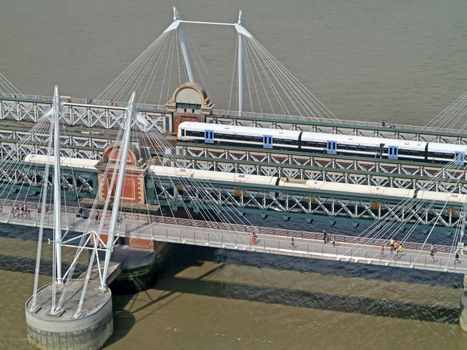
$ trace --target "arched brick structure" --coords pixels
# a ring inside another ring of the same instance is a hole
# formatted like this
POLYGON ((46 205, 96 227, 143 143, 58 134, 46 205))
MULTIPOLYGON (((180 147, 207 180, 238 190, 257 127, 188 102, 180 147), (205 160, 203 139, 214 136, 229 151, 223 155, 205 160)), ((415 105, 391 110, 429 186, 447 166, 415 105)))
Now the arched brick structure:
MULTIPOLYGON (((130 203, 145 204, 144 174, 146 170, 140 166, 139 161, 140 157, 138 149, 134 145, 130 145, 128 153, 124 182, 123 181, 122 201, 125 203, 130 203)), ((118 143, 106 148, 101 159, 97 165, 99 186, 99 199, 104 202, 110 187, 113 171, 112 171, 115 167, 115 163, 118 159, 120 151, 120 144, 118 143), (105 170, 109 163, 110 169, 109 173, 105 177, 105 170)), ((113 194, 117 183, 117 178, 114 182, 113 194)))
POLYGON ((179 124, 184 121, 204 121, 204 115, 210 115, 214 106, 207 95, 205 90, 198 84, 193 82, 187 82, 177 87, 166 105, 166 111, 173 113, 173 130, 176 134, 179 124))

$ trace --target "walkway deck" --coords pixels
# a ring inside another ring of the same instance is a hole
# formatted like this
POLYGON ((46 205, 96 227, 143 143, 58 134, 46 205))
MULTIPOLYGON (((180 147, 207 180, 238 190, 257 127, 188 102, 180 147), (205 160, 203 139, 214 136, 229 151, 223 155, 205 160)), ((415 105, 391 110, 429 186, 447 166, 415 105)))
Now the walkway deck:
MULTIPOLYGON (((381 247, 387 241, 378 239, 367 239, 344 235, 335 235, 336 245, 330 243, 324 244, 321 233, 316 232, 275 229, 255 226, 233 225, 183 219, 178 219, 138 214, 121 213, 118 233, 119 237, 125 237, 200 246, 301 257, 405 268, 467 274, 467 260, 455 264, 453 248, 437 244, 437 252, 434 258, 430 257, 429 245, 413 242, 406 242, 404 253, 395 255, 390 253, 388 247, 381 254, 381 247), (257 233, 258 239, 255 245, 251 244, 250 236, 253 231, 257 233), (294 245, 291 244, 291 237, 294 237, 294 245)), ((69 206, 62 214, 62 227, 66 231, 84 232, 88 223, 87 219, 76 217, 79 208, 69 206)), ((17 225, 32 226, 38 226, 38 215, 34 210, 29 217, 14 217, 11 213, 12 206, 4 204, 3 212, 0 216, 0 222, 17 225)), ((51 211, 46 214, 44 227, 53 228, 53 217, 51 211)), ((89 229, 96 229, 97 225, 92 220, 89 229)), ((35 204, 31 203, 29 208, 34 208, 35 204)), ((106 233, 107 225, 102 233, 106 233)), ((68 239, 65 234, 64 241, 68 239)))

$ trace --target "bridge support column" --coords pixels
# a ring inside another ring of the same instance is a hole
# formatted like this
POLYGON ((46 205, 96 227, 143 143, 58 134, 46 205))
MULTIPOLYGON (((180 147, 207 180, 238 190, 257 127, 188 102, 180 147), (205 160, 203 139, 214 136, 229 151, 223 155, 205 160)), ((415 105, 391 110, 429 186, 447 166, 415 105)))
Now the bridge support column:
MULTIPOLYGON (((102 291, 99 287, 99 283, 91 281, 88 287, 88 297, 83 306, 83 313, 75 318, 76 306, 79 302, 81 283, 76 281, 71 283, 66 303, 58 314, 51 314, 51 284, 44 286, 38 291, 36 308, 31 308, 32 296, 26 303, 25 308, 28 340, 35 348, 47 350, 62 349, 96 350, 102 348, 113 332, 112 298, 110 290, 102 291)), ((60 292, 65 284, 62 284, 58 288, 60 292)))
POLYGON ((467 275, 464 274, 464 286, 462 295, 461 300, 461 305, 460 312, 459 323, 462 329, 467 332, 467 275))
POLYGON ((113 282, 112 289, 115 293, 133 293, 148 289, 152 286, 159 273, 176 250, 175 245, 168 243, 153 241, 144 241, 140 239, 129 239, 128 245, 115 247, 113 257, 113 259, 119 262, 122 271, 113 282))

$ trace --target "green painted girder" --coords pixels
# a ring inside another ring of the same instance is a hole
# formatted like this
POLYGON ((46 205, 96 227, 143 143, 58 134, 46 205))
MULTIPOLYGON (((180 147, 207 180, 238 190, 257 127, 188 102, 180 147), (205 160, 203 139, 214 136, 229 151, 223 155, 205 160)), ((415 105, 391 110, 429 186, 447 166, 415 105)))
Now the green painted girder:
MULTIPOLYGON (((316 196, 325 198, 347 200, 352 201, 361 200, 369 202, 381 202, 393 204, 397 204, 401 202, 402 198, 393 196, 385 196, 369 195, 357 193, 344 193, 337 191, 327 191, 312 189, 301 189, 283 186, 265 185, 258 186, 246 184, 245 183, 239 184, 221 181, 212 181, 211 179, 210 184, 216 188, 220 188, 231 191, 235 191, 237 189, 248 191, 249 190, 256 192, 273 193, 284 195, 316 196)), ((184 178, 183 183, 179 180, 175 180, 169 177, 159 176, 157 181, 167 181, 164 183, 169 189, 179 184, 184 184, 189 183, 189 179, 184 178)), ((462 209, 462 204, 449 203, 449 208, 462 209)), ((444 203, 441 202, 433 204, 433 208, 444 208, 444 203)), ((156 197, 147 192, 148 199, 156 197)), ((148 187, 145 188, 148 192, 148 187)))
MULTIPOLYGON (((92 180, 93 186, 93 190, 91 193, 85 192, 79 192, 84 196, 94 196, 97 194, 98 184, 98 179, 97 170, 85 169, 78 169, 66 166, 61 166, 61 178, 71 178, 77 180, 81 177, 92 180)), ((8 165, 6 169, 11 169, 11 171, 23 171, 27 173, 35 173, 39 176, 43 176, 45 169, 45 165, 39 165, 17 161, 4 161, 4 164, 8 165)), ((37 186, 22 185, 18 184, 0 183, 0 193, 5 190, 32 191, 42 191, 42 182, 37 186)), ((66 186, 64 189, 62 185, 62 190, 69 192, 75 192, 75 189, 71 190, 66 186)), ((52 171, 50 171, 49 175, 50 183, 52 180, 52 171)))
MULTIPOLYGON (((286 216, 286 221, 303 220, 303 218, 307 224, 314 225, 318 219, 329 224, 329 226, 334 226, 339 227, 342 225, 351 225, 355 229, 362 225, 373 225, 374 220, 363 218, 358 218, 358 219, 342 216, 327 216, 307 213, 287 212, 280 212, 272 210, 257 209, 248 207, 243 208, 239 208, 239 214, 247 217, 250 215, 255 215, 264 220, 268 220, 271 218, 283 220, 286 216)), ((424 233, 429 232, 432 228, 434 233, 440 232, 452 237, 456 230, 456 227, 451 227, 437 226, 433 229, 432 225, 427 225, 420 223, 415 224, 411 223, 407 223, 399 230, 403 232, 410 230, 414 225, 417 227, 421 227, 424 233)), ((165 207, 169 207, 173 210, 177 210, 181 208, 181 205, 176 202, 170 201, 163 200, 153 203, 165 207)), ((183 204, 195 214, 200 214, 200 211, 196 205, 190 202, 183 204)), ((214 205, 218 210, 232 212, 232 206, 214 205)))

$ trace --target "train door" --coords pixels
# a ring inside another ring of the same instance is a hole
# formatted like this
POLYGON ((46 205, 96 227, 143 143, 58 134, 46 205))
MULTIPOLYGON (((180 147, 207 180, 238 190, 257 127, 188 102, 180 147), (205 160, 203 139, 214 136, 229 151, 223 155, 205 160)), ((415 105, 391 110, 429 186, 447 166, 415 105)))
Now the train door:
POLYGON ((464 152, 455 152, 454 155, 454 160, 453 160, 456 165, 464 165, 465 160, 465 156, 464 152))
POLYGON ((388 146, 388 159, 398 159, 398 147, 396 146, 388 146))
POLYGON ((205 143, 212 144, 214 143, 214 131, 210 130, 205 130, 204 133, 204 137, 205 143))
POLYGON ((272 136, 266 135, 265 134, 262 138, 263 144, 263 148, 273 149, 273 140, 272 136))
POLYGON ((326 144, 326 153, 331 154, 336 154, 337 152, 337 142, 335 141, 327 141, 326 144))

